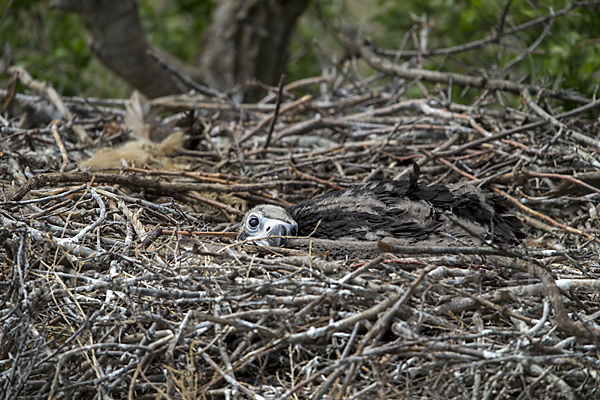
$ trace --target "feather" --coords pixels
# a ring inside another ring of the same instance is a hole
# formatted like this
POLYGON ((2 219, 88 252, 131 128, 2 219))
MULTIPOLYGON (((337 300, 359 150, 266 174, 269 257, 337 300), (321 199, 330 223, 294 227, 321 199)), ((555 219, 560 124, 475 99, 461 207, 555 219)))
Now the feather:
POLYGON ((490 197, 477 188, 466 184, 452 187, 437 184, 425 187, 418 184, 419 169, 415 168, 408 181, 380 181, 326 194, 297 204, 288 208, 287 212, 298 223, 299 235, 334 240, 342 239, 365 240, 373 241, 391 237, 396 238, 409 237, 414 242, 421 241, 433 235, 458 237, 470 242, 474 241, 470 234, 452 222, 445 214, 450 213, 457 217, 473 231, 479 232, 484 240, 492 240, 497 243, 518 244, 526 235, 521 231, 522 225, 516 217, 503 215, 507 208, 500 197, 490 197))
MULTIPOLYGON (((488 195, 478 188, 466 184, 451 186, 438 185, 423 186, 418 183, 420 169, 416 165, 408 181, 379 181, 325 194, 289 207, 285 210, 277 206, 258 206, 248 212, 242 221, 238 235, 239 240, 258 237, 251 231, 260 231, 263 236, 268 236, 268 232, 258 227, 282 225, 278 231, 297 232, 300 237, 309 237, 324 248, 328 246, 336 258, 343 255, 360 258, 367 258, 379 252, 375 242, 384 239, 393 243, 407 245, 417 243, 421 245, 452 246, 478 245, 490 241, 499 245, 518 245, 525 236, 520 220, 516 216, 505 215, 507 209, 501 197, 488 195), (256 227, 252 229, 246 225, 250 214, 255 217, 256 227)), ((300 238, 277 242, 295 248, 302 248, 304 242, 300 238)))

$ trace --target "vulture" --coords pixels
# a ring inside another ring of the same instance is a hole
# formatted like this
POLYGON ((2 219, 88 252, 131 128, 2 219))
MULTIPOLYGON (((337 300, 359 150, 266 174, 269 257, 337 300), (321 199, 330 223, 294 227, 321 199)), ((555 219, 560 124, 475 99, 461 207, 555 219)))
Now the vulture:
POLYGON ((423 186, 418 183, 419 168, 415 165, 408 181, 379 181, 325 194, 286 208, 273 205, 258 205, 246 213, 238 229, 237 240, 250 240, 255 244, 265 246, 306 247, 306 241, 295 240, 294 237, 307 237, 319 246, 318 250, 331 252, 334 258, 345 256, 360 258, 375 256, 378 252, 376 243, 380 240, 399 245, 462 246, 480 245, 485 242, 503 246, 519 245, 526 236, 519 219, 515 216, 505 214, 508 209, 500 196, 492 196, 473 186, 467 184, 448 186, 437 184, 423 186))

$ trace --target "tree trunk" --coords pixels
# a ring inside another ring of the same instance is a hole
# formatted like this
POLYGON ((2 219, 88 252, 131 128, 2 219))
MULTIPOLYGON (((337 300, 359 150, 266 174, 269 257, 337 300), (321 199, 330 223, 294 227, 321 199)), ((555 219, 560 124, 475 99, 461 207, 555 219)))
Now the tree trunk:
MULTIPOLYGON (((205 34, 197 67, 188 65, 165 52, 161 54, 171 65, 193 79, 221 91, 232 91, 236 100, 254 100, 259 94, 255 91, 246 91, 245 81, 255 78, 272 85, 277 83, 286 66, 288 58, 287 47, 297 19, 305 9, 310 0, 221 0, 213 18, 213 22, 205 34)), ((184 93, 187 89, 182 84, 146 53, 153 48, 146 40, 140 23, 136 0, 55 0, 54 5, 59 9, 79 14, 92 39, 92 50, 105 65, 141 92, 152 98, 172 94, 184 93)))
MULTIPOLYGON (((288 62, 287 47, 297 19, 305 9, 310 0, 222 0, 213 17, 212 24, 204 35, 202 52, 199 63, 207 84, 223 92, 239 86, 243 94, 245 81, 255 78, 268 84, 276 85, 288 62)), ((246 100, 256 100, 257 91, 246 91, 246 100)))
POLYGON ((104 65, 120 76, 135 88, 151 98, 185 92, 187 89, 159 64, 146 53, 150 48, 140 23, 135 0, 58 0, 53 4, 59 9, 78 13, 86 28, 90 32, 92 40, 91 49, 104 65))

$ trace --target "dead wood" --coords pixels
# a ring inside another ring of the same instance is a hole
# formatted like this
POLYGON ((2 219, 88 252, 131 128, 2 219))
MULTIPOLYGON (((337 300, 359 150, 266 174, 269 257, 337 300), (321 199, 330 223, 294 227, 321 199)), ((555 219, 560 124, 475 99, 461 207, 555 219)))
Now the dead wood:
POLYGON ((415 79, 438 83, 453 84, 466 87, 468 86, 483 89, 498 90, 518 93, 524 90, 529 90, 535 92, 543 92, 547 96, 554 97, 562 100, 576 102, 574 103, 589 104, 591 100, 575 94, 555 91, 532 85, 522 84, 509 80, 488 78, 481 76, 477 77, 454 73, 448 73, 412 68, 406 68, 396 64, 383 57, 378 57, 372 43, 366 40, 359 48, 359 54, 374 68, 382 71, 387 74, 407 79, 415 79))
POLYGON ((154 189, 159 192, 167 195, 182 191, 207 191, 231 193, 232 192, 244 192, 275 188, 290 184, 305 186, 307 182, 300 181, 268 182, 253 184, 241 184, 227 185, 206 183, 184 182, 162 182, 158 179, 148 179, 135 176, 86 172, 74 172, 72 173, 55 173, 39 175, 28 180, 26 184, 19 188, 8 204, 14 204, 23 198, 26 194, 32 190, 43 186, 49 183, 53 184, 60 183, 80 183, 84 182, 93 183, 106 183, 113 184, 140 189, 154 189))
MULTIPOLYGON (((101 148, 108 153, 131 137, 125 129, 126 100, 59 97, 50 103, 61 110, 56 121, 31 118, 40 124, 26 129, 19 126, 26 111, 0 118, 0 322, 0 400, 34 398, 302 398, 520 398, 595 398, 600 382, 598 354, 600 215, 598 100, 559 96, 533 97, 518 83, 506 95, 518 108, 497 104, 493 92, 508 88, 481 83, 481 98, 459 105, 441 89, 412 100, 398 97, 397 81, 363 78, 365 86, 357 86, 336 73, 279 86, 261 102, 242 104, 196 94, 153 99, 149 105, 167 110, 150 122, 181 131, 189 140, 188 149, 170 153, 168 164, 122 162, 122 169, 87 171, 82 163, 101 148), (326 239, 294 238, 292 248, 264 248, 235 242, 236 222, 255 203, 290 205, 326 192, 380 179, 406 179, 414 161, 421 166, 422 183, 477 184, 505 197, 512 210, 525 223, 528 237, 521 246, 500 248, 479 238, 478 246, 441 247, 429 242, 396 241, 343 243, 326 239), (563 113, 563 100, 586 104, 563 113), (86 145, 73 126, 79 126, 88 138, 86 145)), ((29 79, 30 94, 16 93, 17 86, 1 92, 15 101, 35 104, 51 92, 29 79)))

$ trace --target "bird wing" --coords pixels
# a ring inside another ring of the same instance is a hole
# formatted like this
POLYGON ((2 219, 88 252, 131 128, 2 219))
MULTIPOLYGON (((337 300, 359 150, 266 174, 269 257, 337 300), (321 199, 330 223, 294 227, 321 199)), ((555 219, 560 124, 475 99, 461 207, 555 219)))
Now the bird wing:
MULTIPOLYGON (((428 236, 442 225, 438 210, 428 201, 424 201, 423 194, 437 202, 436 188, 430 191, 410 186, 410 182, 402 181, 382 181, 359 186, 341 191, 333 192, 299 203, 286 209, 291 217, 299 223, 299 236, 312 236, 317 238, 338 239, 349 238, 361 240, 378 240, 384 237, 413 237, 417 239, 428 236)), ((440 186, 448 195, 440 197, 452 197, 447 188, 440 186)), ((440 202, 446 205, 447 199, 440 202)))
POLYGON ((354 187, 345 190, 333 192, 302 202, 288 208, 288 213, 298 224, 298 235, 334 240, 344 239, 373 241, 388 237, 402 238, 407 237, 414 241, 426 239, 433 234, 441 236, 450 236, 468 241, 470 233, 455 225, 445 214, 452 213, 464 223, 473 227, 472 231, 482 235, 479 239, 492 240, 500 243, 517 244, 526 236, 521 230, 522 224, 515 216, 502 215, 506 210, 501 198, 488 196, 479 189, 469 185, 461 185, 451 188, 441 185, 422 186, 418 184, 418 167, 408 181, 380 181, 354 187))

